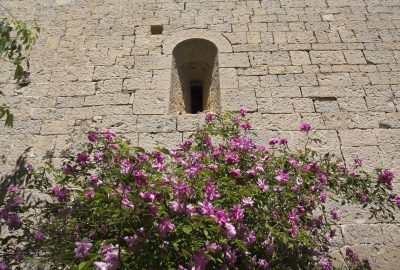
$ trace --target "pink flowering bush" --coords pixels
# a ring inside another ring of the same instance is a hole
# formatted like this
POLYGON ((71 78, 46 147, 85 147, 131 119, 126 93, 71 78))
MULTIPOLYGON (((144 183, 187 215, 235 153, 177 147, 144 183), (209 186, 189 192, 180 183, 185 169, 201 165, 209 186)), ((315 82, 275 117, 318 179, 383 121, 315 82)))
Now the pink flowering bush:
MULTIPOLYGON (((329 252, 335 233, 333 225, 340 221, 340 211, 328 203, 334 201, 344 204, 360 204, 369 209, 372 216, 380 218, 393 218, 393 211, 400 203, 399 197, 392 193, 394 174, 389 170, 378 170, 375 177, 363 171, 361 159, 356 159, 353 166, 347 166, 330 154, 320 156, 314 150, 291 151, 285 138, 272 138, 263 145, 257 145, 251 138, 251 125, 246 118, 246 111, 242 108, 239 113, 207 114, 205 126, 176 149, 159 149, 149 152, 137 147, 110 131, 89 133, 87 143, 81 152, 67 160, 60 169, 48 165, 31 173, 32 183, 30 190, 37 189, 49 195, 47 199, 37 201, 30 208, 19 195, 23 190, 11 185, 8 198, 0 213, 1 220, 12 231, 24 230, 23 234, 8 244, 0 263, 0 270, 9 269, 24 260, 58 269, 177 269, 181 270, 222 269, 334 269, 329 252), (35 219, 20 214, 37 208, 35 219)), ((348 269, 370 269, 369 262, 361 258, 349 247, 344 255, 348 269)), ((311 142, 311 125, 303 121, 298 127, 311 142)))

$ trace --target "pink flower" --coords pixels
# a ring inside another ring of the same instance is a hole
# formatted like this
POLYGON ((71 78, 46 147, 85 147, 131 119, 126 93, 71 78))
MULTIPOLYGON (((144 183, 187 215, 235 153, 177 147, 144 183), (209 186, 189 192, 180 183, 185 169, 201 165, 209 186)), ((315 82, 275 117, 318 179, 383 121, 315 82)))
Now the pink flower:
POLYGON ((200 202, 198 203, 199 207, 199 209, 200 213, 204 215, 208 215, 210 216, 214 214, 214 208, 212 204, 210 202, 206 201, 202 203, 200 202))
POLYGON ((89 132, 88 139, 90 142, 94 142, 98 140, 98 133, 96 132, 91 132, 90 134, 89 132))
POLYGON ((217 224, 222 225, 223 225, 230 220, 229 219, 228 215, 224 210, 220 208, 212 216, 217 224))
POLYGON ((299 129, 301 132, 308 133, 310 131, 311 127, 310 123, 306 122, 301 122, 299 125, 299 129))
POLYGON ((52 192, 55 197, 56 197, 59 202, 64 202, 68 199, 68 195, 69 191, 64 187, 57 186, 53 186, 50 190, 51 194, 52 192))
POLYGON ((205 121, 207 122, 211 122, 213 118, 213 115, 210 113, 206 113, 205 117, 205 121))
POLYGON ((250 130, 252 128, 251 124, 247 121, 243 122, 240 124, 240 126, 241 128, 245 130, 250 130))
POLYGON ((335 208, 330 211, 330 212, 332 219, 337 220, 341 219, 340 218, 340 216, 337 210, 337 208, 336 210, 335 208))
POLYGON ((231 209, 231 216, 233 220, 238 221, 243 219, 244 215, 244 210, 241 206, 240 204, 235 204, 237 205, 233 205, 233 207, 231 209))
POLYGON ((385 184, 388 188, 391 188, 392 186, 392 182, 395 176, 394 172, 390 170, 386 169, 382 171, 381 172, 378 177, 378 182, 385 184))
POLYGON ((297 209, 295 208, 293 208, 290 213, 288 217, 288 222, 292 224, 296 224, 299 220, 299 216, 297 212, 297 209))
POLYGON ((293 224, 292 226, 288 231, 290 235, 290 236, 294 238, 298 233, 298 228, 297 226, 293 224))
POLYGON ((94 189, 92 188, 88 188, 88 189, 85 193, 85 197, 90 200, 93 199, 94 199, 94 189))
POLYGON ((350 260, 353 264, 358 262, 359 260, 359 259, 356 253, 350 248, 346 248, 346 258, 350 260))
POLYGON ((159 235, 163 238, 164 238, 175 229, 175 225, 171 222, 171 220, 167 218, 162 218, 164 219, 161 219, 157 226, 157 231, 158 229, 159 235))
POLYGON ((189 140, 185 140, 187 141, 182 141, 184 142, 180 143, 180 147, 184 150, 187 150, 185 151, 189 150, 192 144, 192 141, 189 140))
POLYGON ((289 178, 289 174, 282 170, 279 170, 279 172, 278 176, 275 177, 275 178, 280 184, 284 184, 289 178))
POLYGON ((257 182, 258 187, 264 192, 268 190, 269 188, 269 186, 265 183, 265 179, 258 179, 257 182))
POLYGON ((91 248, 92 248, 93 244, 91 244, 87 238, 86 238, 81 241, 82 242, 77 242, 75 243, 75 247, 74 251, 75 253, 75 257, 82 259, 82 258, 86 257, 86 256, 91 248))
POLYGON ((331 270, 332 268, 331 263, 329 259, 325 257, 321 257, 320 261, 319 259, 319 264, 322 268, 324 270, 331 270))
POLYGON ((240 159, 240 158, 237 154, 232 152, 228 152, 227 154, 226 152, 224 156, 227 163, 228 162, 230 164, 235 164, 239 163, 240 159))
POLYGON ((36 230, 33 235, 33 236, 35 240, 39 240, 39 241, 44 239, 45 238, 44 233, 40 230, 36 230))
POLYGON ((78 153, 76 158, 76 162, 82 165, 83 165, 89 162, 90 160, 90 156, 88 154, 84 153, 78 153))
POLYGON ((217 190, 215 183, 207 182, 204 188, 206 192, 205 191, 205 196, 206 200, 211 201, 220 197, 220 195, 217 190))
POLYGON ((325 203, 327 198, 327 194, 324 192, 320 192, 319 196, 319 200, 323 203, 325 203))
POLYGON ((119 254, 119 250, 118 245, 115 246, 111 244, 107 244, 105 245, 104 245, 99 249, 98 253, 102 254, 104 258, 104 262, 95 261, 93 264, 95 267, 101 270, 115 270, 119 268, 120 267, 119 254))
POLYGON ((269 145, 275 145, 279 143, 279 138, 270 138, 269 143, 269 145))
POLYGON ((253 207, 254 202, 252 198, 250 197, 246 197, 242 199, 242 204, 245 206, 253 207))
POLYGON ((232 177, 238 177, 240 174, 240 169, 238 168, 231 168, 229 171, 229 175, 232 177))
POLYGON ((140 198, 145 201, 148 202, 153 202, 156 198, 156 197, 158 194, 158 192, 149 192, 145 191, 147 192, 140 192, 139 197, 140 198))
POLYGON ((400 195, 397 195, 395 198, 395 199, 397 206, 399 206, 400 208, 400 195))
POLYGON ((16 193, 18 190, 17 186, 13 184, 12 184, 8 186, 7 191, 11 193, 16 193))
POLYGON ((256 239, 254 231, 251 230, 247 235, 245 240, 246 244, 250 244, 254 243, 256 239))
POLYGON ((96 185, 99 185, 103 183, 97 176, 91 176, 90 180, 91 182, 92 183, 96 185))
POLYGON ((103 134, 105 138, 105 139, 110 140, 116 135, 115 132, 108 130, 103 133, 103 134))
POLYGON ((127 208, 129 208, 134 209, 134 205, 133 204, 128 198, 124 197, 121 201, 121 203, 122 207, 127 208))
POLYGON ((357 156, 354 160, 355 165, 361 167, 363 163, 363 160, 357 156))
POLYGON ((1 260, 0 263, 0 270, 8 270, 9 269, 6 264, 5 261, 1 260))
POLYGON ((239 112, 242 117, 246 116, 247 112, 248 111, 244 108, 242 106, 239 110, 239 112))
POLYGON ((225 223, 224 227, 226 228, 226 235, 230 238, 231 238, 235 237, 237 232, 236 231, 235 227, 230 223, 225 223))

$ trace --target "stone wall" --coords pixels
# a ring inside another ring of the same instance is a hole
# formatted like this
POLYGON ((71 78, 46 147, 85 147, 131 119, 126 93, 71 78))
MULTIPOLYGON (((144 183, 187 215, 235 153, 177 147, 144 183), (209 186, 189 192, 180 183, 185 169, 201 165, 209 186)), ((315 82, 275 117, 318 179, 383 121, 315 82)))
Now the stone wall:
MULTIPOLYGON (((171 84, 172 51, 178 43, 190 38, 204 38, 214 43, 218 49, 221 108, 234 110, 242 106, 248 108, 259 142, 265 142, 271 135, 288 137, 291 147, 301 146, 304 141, 296 128, 301 119, 310 121, 324 143, 319 149, 333 152, 350 162, 357 155, 364 158, 366 167, 382 166, 400 171, 400 0, 174 0, 1 0, 1 4, 9 8, 17 17, 27 20, 37 20, 42 29, 39 41, 31 55, 31 85, 18 89, 12 79, 12 68, 2 61, 0 65, 0 87, 5 94, 1 102, 12 108, 16 116, 14 129, 5 129, 0 124, 0 170, 2 174, 12 170, 17 159, 26 150, 30 161, 38 165, 51 156, 56 163, 85 137, 83 133, 96 127, 109 128, 123 134, 137 144, 148 147, 158 145, 173 146, 194 131, 202 121, 202 115, 180 114, 168 114, 169 96, 171 84), (163 34, 151 35, 151 26, 163 26, 163 34)), ((359 208, 342 209, 344 218, 336 246, 353 245, 362 253, 373 257, 375 269, 397 269, 400 261, 400 226, 369 220, 359 208)))

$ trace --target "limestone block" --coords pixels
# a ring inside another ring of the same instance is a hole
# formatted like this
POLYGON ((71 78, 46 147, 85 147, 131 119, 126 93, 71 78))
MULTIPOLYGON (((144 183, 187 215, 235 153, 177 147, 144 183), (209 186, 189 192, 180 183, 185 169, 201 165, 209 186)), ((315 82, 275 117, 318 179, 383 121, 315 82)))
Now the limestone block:
POLYGON ((167 110, 167 96, 165 92, 160 92, 149 90, 151 91, 140 90, 135 93, 133 104, 133 114, 164 114, 167 110))
POLYGON ((220 68, 219 71, 220 83, 220 87, 223 88, 236 88, 239 86, 238 81, 238 77, 237 70, 234 68, 220 68))
POLYGON ((376 73, 369 73, 368 75, 372 84, 374 85, 381 84, 399 84, 400 82, 400 72, 378 72, 376 73))
POLYGON ((308 52, 306 51, 290 51, 290 56, 292 64, 293 65, 307 65, 311 64, 310 58, 308 52))
POLYGON ((278 75, 278 79, 280 83, 280 85, 286 87, 290 87, 295 85, 295 81, 294 76, 293 74, 285 74, 283 75, 278 75))
POLYGON ((222 67, 249 67, 250 65, 249 59, 247 53, 228 53, 230 54, 225 53, 221 53, 219 56, 219 66, 222 67))
POLYGON ((344 147, 363 146, 371 146, 378 145, 378 142, 374 134, 374 130, 369 129, 363 130, 357 129, 353 129, 351 130, 340 130, 339 133, 341 140, 341 142, 344 147))
POLYGON ((316 75, 311 73, 305 73, 303 74, 296 74, 294 75, 295 79, 295 85, 298 86, 314 86, 318 85, 318 81, 316 75))
POLYGON ((67 107, 82 107, 84 104, 84 97, 58 97, 55 106, 58 107, 62 108, 67 107))
POLYGON ((66 66, 68 67, 58 68, 54 68, 51 77, 51 82, 65 82, 84 81, 91 81, 94 67, 92 66, 85 66, 81 67, 73 66, 66 66))
POLYGON ((261 89, 256 91, 257 98, 258 97, 266 97, 270 96, 275 97, 282 97, 280 98, 287 97, 301 97, 300 87, 293 86, 295 87, 270 87, 261 89), (268 94, 270 95, 265 95, 268 94))
POLYGON ((338 101, 340 109, 343 111, 353 112, 366 111, 368 110, 365 99, 362 97, 358 97, 354 96, 356 97, 346 97, 338 98, 338 101))
POLYGON ((238 108, 243 107, 247 109, 249 111, 256 111, 257 109, 257 103, 254 89, 247 89, 221 89, 221 96, 224 97, 221 101, 221 105, 222 111, 227 110, 238 110, 238 108))
POLYGON ((352 85, 352 81, 349 74, 347 73, 337 73, 333 74, 318 74, 318 80, 320 84, 320 85, 327 86, 333 86, 337 87, 337 86, 341 87, 346 86, 350 86, 352 85))
POLYGON ((264 114, 264 125, 266 129, 273 130, 298 130, 298 126, 301 120, 300 114, 294 113, 290 114, 264 114))
POLYGON ((128 73, 128 78, 123 80, 123 90, 139 90, 137 89, 146 90, 150 90, 152 80, 153 72, 150 70, 132 70, 134 71, 128 73))
POLYGON ((240 89, 245 88, 249 88, 256 89, 260 88, 260 80, 258 76, 239 76, 238 79, 239 83, 239 87, 240 89))
POLYGON ((260 79, 261 87, 273 87, 280 86, 280 81, 279 83, 278 76, 276 75, 268 75, 264 76, 260 76, 260 79))
POLYGON ((344 239, 346 244, 383 244, 384 240, 384 237, 382 233, 380 225, 368 224, 358 224, 356 225, 343 225, 342 228, 344 239))
POLYGON ((91 82, 71 82, 67 83, 53 83, 49 84, 49 90, 46 95, 53 96, 57 96, 61 97, 66 96, 79 96, 94 95, 95 93, 95 83, 91 82))
POLYGON ((308 112, 309 113, 315 112, 315 108, 312 99, 308 98, 293 98, 292 101, 294 107, 294 111, 300 113, 308 112))
POLYGON ((391 144, 395 144, 400 145, 400 129, 375 129, 374 131, 380 145, 391 144))
POLYGON ((312 64, 345 64, 346 62, 342 51, 310 51, 310 56, 312 64))
POLYGON ((280 114, 285 113, 293 113, 294 111, 292 100, 288 98, 260 98, 257 100, 258 106, 258 110, 262 113, 280 114))
POLYGON ((122 89, 123 79, 109 79, 111 80, 106 80, 97 82, 96 85, 96 89, 98 94, 118 93, 122 92, 122 89))
POLYGON ((332 100, 333 99, 316 99, 314 102, 314 104, 316 112, 324 113, 329 112, 336 112, 340 111, 340 109, 336 99, 332 100))
POLYGON ((68 134, 73 133, 75 120, 67 120, 69 121, 61 120, 54 120, 52 121, 44 121, 41 126, 40 130, 40 134, 43 135, 47 135, 68 134))
POLYGON ((90 106, 105 105, 130 104, 130 94, 124 93, 117 93, 119 94, 114 94, 104 95, 106 94, 87 96, 85 97, 84 106, 90 106))
POLYGON ((176 131, 177 127, 177 121, 176 116, 164 116, 144 115, 140 115, 138 116, 137 125, 137 132, 147 132, 151 133, 160 132, 171 132, 176 131))
POLYGON ((363 159, 363 168, 367 171, 371 173, 377 168, 383 166, 382 162, 379 158, 380 154, 378 146, 362 146, 358 147, 342 147, 342 152, 347 163, 353 162, 354 158, 358 156, 359 157, 363 159))
POLYGON ((171 75, 171 70, 169 69, 162 69, 160 70, 153 70, 153 73, 151 85, 151 89, 153 89, 159 91, 163 91, 169 89, 170 89, 171 75))
POLYGON ((276 52, 272 52, 271 57, 272 55, 272 64, 275 65, 290 65, 291 63, 289 55, 289 53, 285 51, 278 51, 276 52))
POLYGON ((318 87, 301 87, 301 91, 304 97, 322 97, 320 98, 329 97, 361 97, 365 95, 363 88, 358 86, 343 86, 339 87, 331 86, 322 86, 318 87))
MULTIPOLYGON (((381 144, 379 148, 380 148, 379 157, 382 162, 383 167, 385 168, 389 168, 393 169, 396 173, 400 171, 400 162, 399 164, 400 156, 400 145, 396 144, 391 144, 390 140, 389 142, 385 142, 384 144, 381 144)), ((395 180, 395 192, 399 193, 399 182, 395 180)))
POLYGON ((94 70, 93 77, 94 80, 100 80, 118 78, 126 78, 127 74, 127 68, 123 66, 96 66, 94 70))
POLYGON ((388 85, 367 85, 363 87, 365 91, 367 96, 381 97, 385 97, 389 98, 393 97, 393 93, 391 87, 388 85))
POLYGON ((396 110, 396 108, 393 101, 393 98, 387 97, 371 97, 367 96, 366 99, 367 104, 368 108, 370 111, 383 112, 395 112, 396 110))
POLYGON ((379 51, 373 50, 375 51, 365 50, 364 53, 366 59, 369 63, 376 64, 384 64, 391 63, 395 62, 395 59, 393 55, 392 51, 379 51))
POLYGON ((343 52, 348 64, 366 64, 367 62, 362 51, 360 50, 344 50, 343 52))
POLYGON ((155 147, 160 147, 176 148, 178 145, 182 140, 182 134, 177 132, 173 133, 139 133, 139 145, 144 148, 147 149, 151 149, 155 147))
POLYGON ((286 34, 288 44, 289 43, 315 43, 316 41, 313 31, 301 31, 297 32, 287 32, 286 34))
POLYGON ((177 130, 181 132, 194 131, 198 130, 204 123, 205 122, 203 114, 187 114, 183 115, 178 115, 177 118, 177 130))
POLYGON ((96 128, 100 128, 104 130, 112 130, 116 132, 118 134, 123 134, 128 133, 137 132, 137 118, 139 118, 135 115, 123 115, 114 114, 110 115, 107 115, 97 122, 91 120, 88 131, 94 130, 96 128))

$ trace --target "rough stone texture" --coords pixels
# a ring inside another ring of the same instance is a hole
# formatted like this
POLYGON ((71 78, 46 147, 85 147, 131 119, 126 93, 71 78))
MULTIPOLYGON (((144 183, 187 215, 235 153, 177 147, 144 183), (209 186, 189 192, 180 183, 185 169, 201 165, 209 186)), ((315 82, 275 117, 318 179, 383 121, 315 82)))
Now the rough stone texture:
MULTIPOLYGON (((0 68, 0 87, 5 95, 0 101, 13 109, 15 116, 15 126, 12 130, 0 126, 1 172, 12 171, 18 157, 27 149, 27 157, 35 164, 41 164, 48 156, 60 162, 66 150, 74 147, 85 138, 83 134, 96 127, 116 130, 131 139, 133 143, 148 147, 160 144, 171 147, 191 134, 203 122, 202 115, 168 115, 169 92, 171 85, 172 51, 178 43, 191 38, 204 38, 215 44, 218 50, 221 102, 222 109, 236 110, 242 105, 249 109, 258 142, 265 142, 270 136, 286 136, 291 147, 301 147, 305 140, 297 130, 298 121, 309 120, 317 130, 316 135, 326 143, 317 148, 334 153, 350 162, 357 155, 364 157, 367 169, 382 166, 400 171, 400 0, 206 0, 35 0, 29 1, 5 0, 1 3, 20 18, 37 21, 42 28, 40 39, 31 54, 31 84, 21 89, 16 88, 12 79, 12 67, 2 62, 0 68), (151 35, 151 25, 162 25, 164 30, 161 35, 151 35)), ((374 269, 397 269, 400 261, 399 225, 369 220, 362 209, 347 207, 342 210, 341 239, 336 246, 351 245, 367 257, 371 255, 374 269)), ((334 256, 341 262, 343 249, 334 256)))

